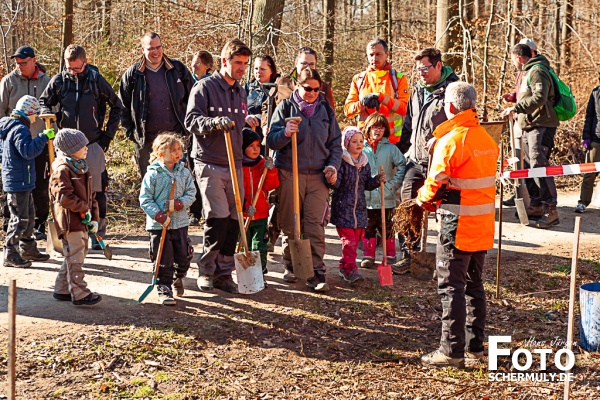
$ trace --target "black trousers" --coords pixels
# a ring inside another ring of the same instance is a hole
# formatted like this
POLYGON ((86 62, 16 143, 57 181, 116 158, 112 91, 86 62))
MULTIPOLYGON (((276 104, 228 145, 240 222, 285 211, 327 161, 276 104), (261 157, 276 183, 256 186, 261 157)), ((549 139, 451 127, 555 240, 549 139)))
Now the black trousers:
POLYGON ((11 215, 8 227, 5 246, 7 250, 7 254, 18 253, 18 249, 19 241, 32 238, 34 223, 34 217, 35 213, 32 192, 30 191, 12 192, 6 193, 8 206, 11 215))
MULTIPOLYGON (((164 248, 161 257, 159 270, 157 278, 157 283, 172 288, 173 279, 174 273, 177 278, 181 278, 185 277, 189 269, 193 254, 193 247, 190 239, 188 235, 188 226, 177 229, 168 229, 165 238, 164 248)), ((150 230, 150 249, 149 249, 151 261, 155 262, 159 248, 162 230, 150 230)))
POLYGON ((46 150, 35 159, 36 177, 36 186, 32 192, 35 209, 35 218, 34 229, 45 234, 45 224, 48 218, 50 210, 49 205, 50 201, 49 192, 49 181, 50 173, 49 156, 46 150))
POLYGON ((405 174, 403 184, 401 188, 401 197, 402 201, 416 198, 418 190, 423 186, 425 181, 427 177, 427 165, 418 164, 411 160, 410 159, 406 165, 405 174))
POLYGON ((438 293, 441 297, 442 309, 442 330, 440 344, 440 351, 447 356, 458 358, 464 357, 464 351, 476 352, 483 351, 484 332, 486 317, 486 301, 482 275, 487 251, 473 252, 468 252, 457 250, 443 234, 439 235, 436 251, 436 268, 438 283, 438 293))

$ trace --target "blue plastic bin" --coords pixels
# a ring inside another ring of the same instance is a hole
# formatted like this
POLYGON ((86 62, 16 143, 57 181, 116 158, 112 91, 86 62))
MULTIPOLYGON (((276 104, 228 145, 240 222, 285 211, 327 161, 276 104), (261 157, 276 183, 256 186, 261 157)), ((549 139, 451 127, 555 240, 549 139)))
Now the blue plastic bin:
POLYGON ((592 352, 600 352, 600 282, 583 284, 580 288, 579 298, 580 304, 580 333, 581 347, 587 351, 592 352))

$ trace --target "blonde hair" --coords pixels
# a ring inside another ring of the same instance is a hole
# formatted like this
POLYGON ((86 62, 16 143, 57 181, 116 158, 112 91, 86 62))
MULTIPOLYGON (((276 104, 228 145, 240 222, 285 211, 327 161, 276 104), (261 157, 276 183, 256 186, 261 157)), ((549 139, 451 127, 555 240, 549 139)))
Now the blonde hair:
POLYGON ((155 160, 159 158, 159 153, 164 153, 166 149, 171 149, 177 144, 179 144, 183 152, 184 147, 184 143, 181 137, 175 133, 171 132, 160 133, 153 142, 152 147, 152 152, 149 159, 149 164, 152 164, 155 160))

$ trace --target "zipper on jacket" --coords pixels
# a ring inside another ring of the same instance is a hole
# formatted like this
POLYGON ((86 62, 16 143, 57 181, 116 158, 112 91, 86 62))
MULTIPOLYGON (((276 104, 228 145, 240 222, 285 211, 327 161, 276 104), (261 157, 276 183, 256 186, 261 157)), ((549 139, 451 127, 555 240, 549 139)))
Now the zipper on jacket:
POLYGON ((76 91, 76 110, 77 108, 76 117, 75 115, 76 119, 77 129, 80 130, 79 119, 78 104, 77 104, 79 100, 79 82, 78 77, 75 73, 76 91))
POLYGON ((31 184, 31 167, 29 164, 27 168, 28 170, 28 184, 31 184))
POLYGON ((99 126, 99 125, 96 113, 95 106, 93 106, 92 109, 92 113, 96 126, 97 129, 99 126))
POLYGON ((355 188, 354 193, 355 194, 354 199, 353 215, 354 217, 354 229, 357 229, 357 221, 356 212, 358 196, 358 185, 360 177, 359 172, 359 168, 355 168, 356 170, 355 188))

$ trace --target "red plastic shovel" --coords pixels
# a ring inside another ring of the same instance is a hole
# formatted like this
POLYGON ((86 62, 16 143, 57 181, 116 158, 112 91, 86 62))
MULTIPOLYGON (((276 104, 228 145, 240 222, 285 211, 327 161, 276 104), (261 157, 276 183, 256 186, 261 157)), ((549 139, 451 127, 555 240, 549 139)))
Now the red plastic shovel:
MULTIPOLYGON (((381 287, 382 286, 389 286, 393 285, 393 279, 391 266, 387 262, 386 234, 385 197, 384 186, 385 182, 380 181, 381 203, 382 234, 383 253, 382 258, 382 263, 377 266, 378 274, 381 287)), ((380 166, 380 174, 383 173, 383 166, 380 166)))

